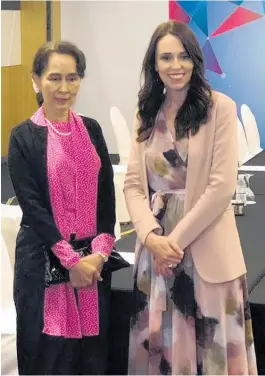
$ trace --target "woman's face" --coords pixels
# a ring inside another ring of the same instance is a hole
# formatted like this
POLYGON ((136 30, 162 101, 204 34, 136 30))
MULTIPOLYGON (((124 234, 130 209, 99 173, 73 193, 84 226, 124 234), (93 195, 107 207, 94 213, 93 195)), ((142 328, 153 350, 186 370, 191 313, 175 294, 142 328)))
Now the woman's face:
POLYGON ((168 34, 159 40, 156 50, 156 69, 159 75, 167 90, 181 90, 188 87, 190 81, 192 76, 194 66, 193 62, 187 53, 180 39, 174 35, 168 34))
POLYGON ((33 78, 37 87, 42 94, 45 107, 51 112, 58 113, 67 111, 72 105, 74 103, 80 87, 81 80, 77 72, 76 61, 71 55, 53 53, 49 58, 47 67, 40 77, 34 74, 33 73, 33 78))

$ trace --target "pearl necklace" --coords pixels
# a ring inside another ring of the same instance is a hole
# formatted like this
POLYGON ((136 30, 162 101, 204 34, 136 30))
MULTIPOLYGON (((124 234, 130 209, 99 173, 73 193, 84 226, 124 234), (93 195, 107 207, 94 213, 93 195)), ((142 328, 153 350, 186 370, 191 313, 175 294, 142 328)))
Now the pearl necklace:
POLYGON ((45 120, 48 124, 53 130, 53 131, 59 135, 64 136, 69 136, 73 133, 71 132, 67 132, 65 133, 61 132, 55 128, 53 124, 52 124, 46 117, 45 120))

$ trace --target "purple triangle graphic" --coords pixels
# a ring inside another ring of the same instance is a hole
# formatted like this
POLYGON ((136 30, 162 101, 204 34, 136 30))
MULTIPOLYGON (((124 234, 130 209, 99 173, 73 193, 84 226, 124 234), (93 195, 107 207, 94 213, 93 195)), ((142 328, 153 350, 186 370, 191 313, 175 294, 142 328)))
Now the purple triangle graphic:
POLYGON ((221 75, 223 73, 221 68, 216 57, 209 40, 207 40, 202 49, 204 57, 206 70, 207 69, 221 75))

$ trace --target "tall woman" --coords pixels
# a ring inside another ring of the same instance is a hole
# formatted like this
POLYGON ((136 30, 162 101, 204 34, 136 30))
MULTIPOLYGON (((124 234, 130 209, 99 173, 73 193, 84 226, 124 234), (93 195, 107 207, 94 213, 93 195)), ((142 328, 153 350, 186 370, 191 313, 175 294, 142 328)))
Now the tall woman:
POLYGON ((138 110, 135 118, 131 153, 125 183, 125 194, 129 212, 137 233, 134 293, 134 311, 131 323, 129 374, 168 374, 176 375, 257 374, 246 280, 246 270, 231 202, 236 187, 237 173, 237 115, 235 102, 224 94, 213 91, 205 79, 202 53, 195 35, 185 24, 172 21, 159 25, 153 34, 143 62, 144 84, 139 93, 138 110))

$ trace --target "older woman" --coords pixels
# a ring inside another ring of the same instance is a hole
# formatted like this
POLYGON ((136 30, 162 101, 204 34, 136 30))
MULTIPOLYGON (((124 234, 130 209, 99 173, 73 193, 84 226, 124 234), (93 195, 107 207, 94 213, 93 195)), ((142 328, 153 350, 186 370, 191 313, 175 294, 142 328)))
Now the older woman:
POLYGON ((21 227, 17 239, 15 268, 14 296, 17 313, 17 344, 19 374, 104 374, 106 363, 106 334, 110 285, 110 275, 105 273, 102 281, 101 273, 104 262, 106 262, 114 244, 115 204, 112 167, 100 125, 93 119, 77 115, 71 108, 79 91, 81 80, 84 76, 86 65, 84 54, 73 44, 63 41, 46 44, 39 49, 34 57, 32 77, 38 92, 38 101, 41 106, 33 116, 14 128, 11 135, 8 159, 11 177, 18 200, 23 212, 21 227), (69 282, 45 285, 45 256, 50 250, 64 268, 69 271, 69 282), (77 241, 92 238, 91 246, 92 254, 82 257, 74 250, 72 239, 77 241))

